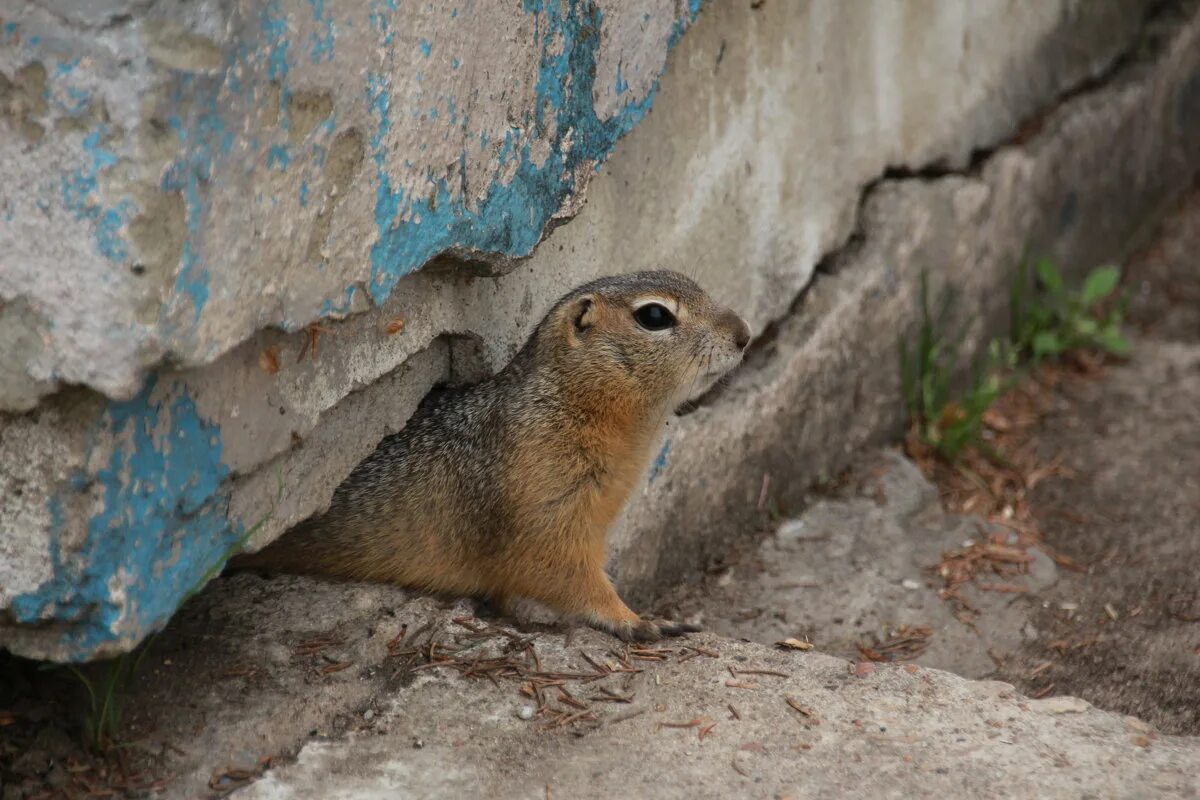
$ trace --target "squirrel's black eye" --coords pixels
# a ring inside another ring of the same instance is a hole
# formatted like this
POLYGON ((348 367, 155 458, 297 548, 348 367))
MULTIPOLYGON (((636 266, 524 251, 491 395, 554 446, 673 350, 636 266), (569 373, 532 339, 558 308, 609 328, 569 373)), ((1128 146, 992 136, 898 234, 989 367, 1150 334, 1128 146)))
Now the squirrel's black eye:
POLYGON ((634 318, 641 327, 651 331, 663 330, 675 325, 676 319, 668 309, 659 303, 648 303, 634 311, 634 318))

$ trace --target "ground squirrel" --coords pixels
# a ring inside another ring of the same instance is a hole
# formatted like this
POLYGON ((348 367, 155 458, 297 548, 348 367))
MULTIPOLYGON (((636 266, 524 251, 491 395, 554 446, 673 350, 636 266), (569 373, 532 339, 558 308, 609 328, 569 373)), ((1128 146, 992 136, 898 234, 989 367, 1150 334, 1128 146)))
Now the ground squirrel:
POLYGON ((625 639, 650 640, 695 629, 691 626, 641 619, 620 598, 604 571, 607 531, 648 464, 668 415, 739 363, 751 333, 740 316, 714 303, 692 279, 669 271, 647 271, 595 280, 569 293, 555 304, 508 366, 493 377, 471 387, 431 394, 400 432, 384 440, 336 490, 330 508, 257 553, 235 558, 234 567, 265 568, 387 582, 424 590, 490 598, 506 611, 527 598, 625 639))

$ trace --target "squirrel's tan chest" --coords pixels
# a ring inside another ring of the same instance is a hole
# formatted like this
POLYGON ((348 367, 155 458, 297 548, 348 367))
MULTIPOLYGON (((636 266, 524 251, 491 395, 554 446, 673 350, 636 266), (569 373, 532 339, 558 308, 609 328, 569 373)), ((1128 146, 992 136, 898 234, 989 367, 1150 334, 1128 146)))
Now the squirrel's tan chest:
POLYGON ((618 436, 604 430, 586 429, 571 432, 570 437, 554 436, 537 441, 530 441, 515 454, 516 473, 524 478, 512 486, 522 533, 570 538, 587 547, 603 547, 605 534, 639 480, 646 465, 650 437, 622 435, 618 436))

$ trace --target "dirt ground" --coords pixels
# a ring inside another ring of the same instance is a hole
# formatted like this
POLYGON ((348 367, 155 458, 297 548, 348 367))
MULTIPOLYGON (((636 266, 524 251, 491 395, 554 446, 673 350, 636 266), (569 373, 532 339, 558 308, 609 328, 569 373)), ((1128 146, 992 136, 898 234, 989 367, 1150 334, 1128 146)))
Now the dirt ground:
MULTIPOLYGON (((1126 270, 1135 354, 1125 363, 1112 363, 1073 376, 1068 370, 1042 396, 1046 403, 1029 435, 1039 460, 1054 465, 1026 498, 1042 545, 1022 541, 1008 526, 945 510, 936 485, 896 451, 863 454, 861 468, 817 494, 799 516, 779 520, 702 579, 664 594, 657 610, 702 622, 710 631, 701 650, 645 656, 646 718, 691 724, 688 698, 722 687, 752 697, 733 670, 747 659, 768 660, 790 674, 786 657, 802 658, 807 650, 781 651, 761 647, 789 639, 859 663, 858 674, 869 675, 875 661, 944 669, 970 678, 996 678, 1046 702, 1074 694, 1101 708, 1132 715, 1133 746, 1144 749, 1158 734, 1200 734, 1200 189, 1164 225, 1156 240, 1126 270), (1015 572, 975 577, 948 600, 937 566, 947 554, 971 545, 1014 559, 1015 572), (659 688, 659 662, 679 665, 680 684, 659 688), (729 664, 704 653, 720 650, 729 664)), ((79 745, 88 713, 87 690, 67 669, 47 669, 0 655, 0 799, 123 796, 226 796, 265 774, 285 776, 257 784, 262 796, 292 796, 285 790, 289 774, 315 779, 303 753, 340 754, 347 741, 375 743, 372 758, 434 758, 433 746, 451 726, 439 763, 457 763, 474 747, 535 765, 547 752, 566 762, 578 757, 565 745, 513 729, 517 685, 471 681, 470 702, 491 731, 477 742, 460 738, 473 728, 475 716, 444 724, 420 716, 461 692, 420 666, 438 660, 437 641, 454 642, 487 611, 469 604, 408 595, 396 588, 322 583, 288 576, 268 581, 248 574, 217 579, 179 614, 153 644, 126 692, 118 747, 93 756, 79 745), (403 644, 420 639, 419 664, 403 644)), ((811 746, 828 748, 830 771, 779 760, 814 777, 846 778, 843 749, 864 731, 859 718, 883 702, 910 710, 919 695, 827 697, 831 709, 845 704, 846 726, 813 738, 811 746)), ((933 672, 919 702, 936 702, 940 720, 956 714, 954 692, 984 692, 933 672)), ((843 680, 833 659, 796 685, 797 695, 835 692, 843 680)), ((607 732, 609 724, 629 719, 603 696, 578 718, 607 732)), ((574 635, 537 626, 522 628, 566 659, 574 635)), ((1018 694, 1005 712, 1014 720, 1029 712, 1018 694)), ((615 734, 603 733, 615 758, 629 758, 615 734)), ((108 667, 94 664, 83 671, 97 688, 108 667)), ((593 631, 580 638, 598 655, 606 644, 593 631)), ((639 722, 647 742, 662 735, 659 723, 639 722)), ((706 760, 698 741, 675 755, 706 760)), ((912 728, 912 741, 928 741, 936 727, 912 728)), ((916 673, 878 664, 900 683, 916 673)), ((978 731, 983 754, 998 731, 978 731)), ((564 670, 598 670, 575 659, 564 670)), ((568 702, 554 720, 580 713, 568 702)), ((751 745, 779 726, 766 722, 751 745)), ((612 682, 612 692, 629 692, 627 682, 612 682)))
POLYGON ((1037 486, 1030 499, 1049 544, 1089 566, 1085 575, 1066 572, 1030 619, 1042 634, 1001 666, 997 675, 1029 693, 1070 694, 1150 721, 1167 731, 1200 735, 1200 195, 1198 191, 1168 220, 1158 241, 1132 261, 1126 274, 1137 348, 1128 363, 1110 368, 1096 380, 1066 381, 1035 435, 1043 458, 1062 456, 1072 475, 1051 477, 1037 486))

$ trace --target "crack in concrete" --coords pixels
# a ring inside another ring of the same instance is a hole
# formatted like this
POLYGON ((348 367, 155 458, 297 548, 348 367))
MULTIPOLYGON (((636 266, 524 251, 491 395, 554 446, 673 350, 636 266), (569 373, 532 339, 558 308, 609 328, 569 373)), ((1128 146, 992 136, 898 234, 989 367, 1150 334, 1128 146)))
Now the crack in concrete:
POLYGON ((1043 106, 1017 122, 1009 136, 993 145, 973 149, 965 166, 954 168, 942 157, 916 168, 899 165, 888 165, 879 176, 862 185, 851 231, 839 245, 825 252, 815 264, 811 278, 796 294, 784 312, 768 321, 761 333, 752 340, 745 353, 743 364, 732 376, 728 376, 699 397, 683 405, 676 413, 677 418, 687 416, 702 408, 715 405, 746 371, 759 370, 779 336, 782 326, 800 314, 807 298, 820 281, 840 273, 843 264, 855 257, 868 237, 865 209, 883 185, 907 181, 933 182, 949 178, 978 178, 996 155, 1006 149, 1024 146, 1042 132, 1048 120, 1076 101, 1106 89, 1123 78, 1130 77, 1140 66, 1154 63, 1166 42, 1157 33, 1156 27, 1172 16, 1185 20, 1187 8, 1196 5, 1195 0, 1162 0, 1148 9, 1131 41, 1100 70, 1065 88, 1043 106))

